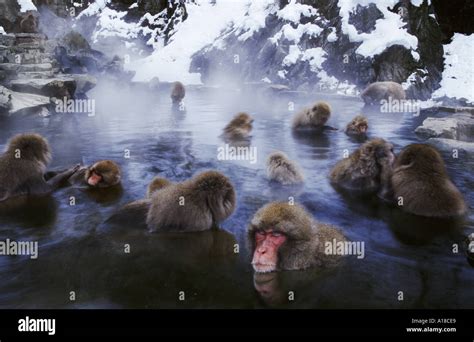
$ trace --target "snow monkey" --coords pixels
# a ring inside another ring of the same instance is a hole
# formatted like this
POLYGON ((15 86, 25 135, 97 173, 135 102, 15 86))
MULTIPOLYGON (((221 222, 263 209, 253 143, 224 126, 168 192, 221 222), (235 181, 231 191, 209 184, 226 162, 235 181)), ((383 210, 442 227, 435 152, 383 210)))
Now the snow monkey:
POLYGON ((236 203, 236 196, 234 188, 229 179, 218 171, 207 171, 197 175, 192 178, 181 183, 173 184, 169 185, 153 194, 151 200, 151 204, 147 216, 147 225, 150 231, 173 231, 177 232, 200 231, 207 230, 217 226, 221 222, 231 215, 235 209, 236 203))
POLYGON ((364 136, 367 134, 368 126, 368 121, 366 117, 362 115, 358 115, 352 119, 348 124, 346 127, 345 133, 350 136, 364 136))
POLYGON ((305 108, 296 114, 293 119, 292 125, 293 129, 302 129, 307 128, 321 130, 336 130, 336 129, 326 125, 326 124, 330 117, 331 113, 331 106, 326 102, 322 101, 316 103, 310 107, 305 108))
POLYGON ((367 192, 378 192, 385 197, 390 187, 390 179, 395 156, 393 152, 393 145, 380 138, 375 138, 366 142, 360 147, 346 158, 339 161, 333 168, 330 173, 330 179, 333 184, 348 190, 357 190, 367 192))
POLYGON ((366 105, 380 104, 380 100, 387 100, 391 98, 395 100, 404 100, 406 97, 405 91, 402 86, 398 83, 390 81, 384 81, 382 82, 376 82, 369 85, 361 94, 362 98, 366 105))
POLYGON ((33 14, 28 14, 22 19, 20 23, 20 27, 21 33, 38 33, 38 25, 37 20, 33 14))
POLYGON ((298 165, 293 161, 289 159, 287 155, 279 151, 277 151, 270 154, 267 159, 267 175, 270 180, 278 182, 284 185, 287 185, 301 183, 304 181, 303 175, 298 165))
POLYGON ((147 188, 147 192, 146 196, 147 198, 151 198, 153 194, 157 191, 162 189, 172 184, 174 184, 165 178, 160 177, 156 176, 158 177, 153 178, 147 188))
POLYGON ((92 188, 106 188, 114 186, 119 184, 121 180, 121 171, 119 166, 114 162, 110 160, 103 160, 97 162, 90 166, 83 166, 75 173, 68 179, 68 184, 73 185, 84 186, 92 188))
POLYGON ((46 181, 43 176, 47 166, 51 160, 51 150, 48 141, 39 134, 20 134, 13 137, 8 143, 5 152, 0 158, 0 202, 4 201, 11 198, 23 196, 48 195, 59 187, 61 183, 78 170, 79 165, 58 174, 46 181))
POLYGON ((185 96, 185 89, 184 85, 180 82, 174 82, 172 86, 171 97, 173 104, 178 104, 182 101, 185 96))
POLYGON ((241 113, 236 114, 229 124, 224 128, 223 137, 230 140, 241 139, 247 139, 249 136, 252 129, 253 118, 248 114, 244 112, 239 112, 241 113))
POLYGON ((253 257, 252 264, 255 271, 261 273, 288 270, 298 270, 318 266, 333 266, 340 260, 340 255, 326 254, 326 242, 333 242, 334 238, 338 243, 346 241, 345 236, 332 226, 315 221, 309 213, 302 207, 296 204, 292 205, 282 202, 272 202, 259 209, 252 219, 247 231, 247 236, 253 257))
POLYGON ((467 210, 466 204, 460 192, 449 178, 444 162, 439 152, 432 146, 425 144, 411 144, 404 148, 399 155, 394 165, 394 169, 392 178, 392 184, 395 198, 402 209, 416 215, 431 217, 448 217, 461 216, 465 214, 467 210))

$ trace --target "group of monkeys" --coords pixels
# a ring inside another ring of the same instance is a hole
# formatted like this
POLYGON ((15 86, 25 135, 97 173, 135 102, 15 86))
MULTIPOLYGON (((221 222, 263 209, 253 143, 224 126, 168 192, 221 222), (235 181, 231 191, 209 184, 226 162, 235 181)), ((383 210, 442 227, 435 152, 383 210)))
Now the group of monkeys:
MULTIPOLYGON (((449 178, 441 154, 434 148, 425 144, 412 144, 406 147, 396 156, 390 143, 380 138, 374 138, 365 142, 347 158, 342 159, 334 166, 329 175, 330 181, 335 187, 355 192, 373 193, 387 201, 398 203, 403 210, 416 215, 431 217, 452 217, 464 215, 468 209, 460 192, 449 178)), ((141 219, 149 230, 155 232, 196 232, 216 228, 235 211, 236 203, 236 192, 230 180, 220 172, 212 170, 203 172, 183 182, 175 183, 160 177, 155 177, 149 185, 145 198, 128 204, 118 210, 107 222, 113 222, 137 224, 141 219)), ((253 257, 252 264, 256 272, 270 272, 284 270, 296 270, 316 266, 326 266, 338 262, 339 255, 325 255, 324 246, 326 241, 346 241, 345 237, 336 227, 316 221, 301 205, 282 202, 272 202, 258 209, 246 230, 253 257)), ((37 134, 19 134, 10 140, 4 153, 0 158, 0 203, 22 197, 46 195, 66 184, 90 188, 108 188, 118 185, 121 180, 121 170, 114 161, 104 160, 89 166, 77 165, 64 171, 45 172, 51 158, 51 149, 46 139, 37 134)), ((267 172, 269 180, 286 185, 302 183, 304 178, 299 166, 282 152, 278 151, 270 154, 267 160, 267 172)), ((304 130, 318 134, 327 129, 336 130, 325 126, 331 114, 331 108, 327 102, 319 102, 295 114, 292 127, 295 131, 304 130)), ((252 129, 253 118, 248 113, 240 113, 223 129, 223 138, 238 140, 248 138, 252 129)), ((367 118, 358 115, 347 126, 345 132, 350 135, 366 135, 368 130, 367 118)), ((177 82, 172 87, 171 96, 174 104, 183 100, 185 89, 181 83, 177 82)))

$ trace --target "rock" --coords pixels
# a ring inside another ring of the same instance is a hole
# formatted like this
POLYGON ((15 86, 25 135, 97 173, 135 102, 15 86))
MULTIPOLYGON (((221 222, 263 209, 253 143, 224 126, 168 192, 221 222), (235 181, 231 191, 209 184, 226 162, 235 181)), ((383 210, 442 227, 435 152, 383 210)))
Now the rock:
POLYGON ((18 20, 20 16, 20 6, 16 0, 0 0, 0 25, 4 28, 6 32, 12 32, 15 30, 18 20))
POLYGON ((11 93, 7 91, 7 88, 0 86, 0 114, 4 114, 9 112, 11 110, 12 106, 12 97, 11 93))
POLYGON ((469 113, 458 113, 447 117, 441 118, 437 118, 429 117, 423 121, 422 125, 415 129, 415 133, 424 138, 440 138, 453 139, 468 142, 474 142, 474 117, 469 113))
POLYGON ((41 95, 52 97, 61 98, 66 97, 70 98, 74 96, 76 88, 76 82, 74 78, 62 76, 58 76, 54 78, 44 79, 17 79, 10 82, 12 90, 24 93, 36 94, 41 95))
POLYGON ((39 111, 44 112, 42 108, 47 108, 50 104, 50 98, 44 96, 31 94, 27 94, 15 92, 8 89, 6 87, 0 86, 0 103, 5 97, 10 100, 9 109, 9 114, 28 113, 35 111, 39 111))
POLYGON ((0 64, 0 70, 2 70, 8 72, 16 73, 27 72, 34 72, 51 71, 53 67, 51 63, 31 64, 26 64, 6 63, 2 63, 4 64, 0 64))
POLYGON ((98 79, 93 76, 85 74, 75 74, 71 75, 67 75, 74 79, 76 83, 76 88, 75 92, 74 97, 82 97, 90 90, 94 88, 97 84, 97 80, 98 79))
POLYGON ((427 143, 432 145, 444 152, 451 153, 455 150, 460 151, 458 152, 463 152, 469 155, 474 155, 474 142, 458 141, 458 140, 443 138, 431 138, 427 140, 427 143))

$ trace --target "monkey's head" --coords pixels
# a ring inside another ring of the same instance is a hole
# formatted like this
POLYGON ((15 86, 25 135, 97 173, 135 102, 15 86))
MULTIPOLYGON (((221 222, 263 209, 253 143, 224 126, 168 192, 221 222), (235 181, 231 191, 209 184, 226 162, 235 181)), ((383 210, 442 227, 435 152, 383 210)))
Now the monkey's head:
POLYGON ((286 154, 282 152, 278 151, 277 151, 270 154, 267 159, 267 166, 279 166, 283 164, 288 161, 288 158, 286 154))
POLYGON ((367 164, 367 168, 371 168, 376 165, 381 166, 388 166, 392 167, 394 163, 395 159, 395 155, 393 151, 393 145, 383 139, 379 138, 374 138, 367 142, 362 145, 359 150, 360 152, 359 158, 367 164))
POLYGON ((425 144, 412 144, 407 146, 400 152, 394 165, 395 170, 412 170, 416 172, 423 172, 431 175, 438 174, 446 175, 446 170, 445 165, 442 157, 435 147, 425 144))
POLYGON ((89 186, 93 187, 102 188, 113 186, 118 184, 121 180, 121 173, 120 168, 115 162, 108 160, 104 160, 96 163, 87 169, 85 173, 85 180, 89 186))
POLYGON ((310 117, 310 121, 317 125, 325 125, 329 119, 331 114, 331 108, 329 104, 327 102, 321 101, 322 102, 318 102, 313 105, 308 113, 310 117))
POLYGON ((364 135, 367 133, 368 127, 368 121, 366 117, 362 115, 358 115, 347 125, 346 132, 350 134, 360 135, 364 135))
POLYGON ((147 197, 150 198, 155 192, 164 188, 172 184, 173 183, 164 178, 160 177, 155 177, 150 183, 148 186, 147 191, 147 197))
POLYGON ((198 199, 206 204, 212 215, 214 223, 218 223, 224 220, 232 214, 235 209, 236 203, 236 196, 234 187, 228 178, 221 173, 216 171, 208 171, 201 173, 191 179, 194 192, 201 198, 198 199))
POLYGON ((253 256, 252 263, 254 270, 260 273, 272 272, 282 270, 288 270, 303 269, 308 267, 312 264, 315 247, 315 242, 316 226, 314 221, 304 208, 298 205, 293 205, 283 202, 272 202, 259 209, 252 219, 247 231, 247 237, 250 244, 253 256))
POLYGON ((6 152, 11 158, 20 159, 31 161, 38 162, 45 168, 50 163, 51 159, 51 150, 48 142, 45 138, 38 134, 20 134, 15 136, 9 141, 8 146, 6 152))

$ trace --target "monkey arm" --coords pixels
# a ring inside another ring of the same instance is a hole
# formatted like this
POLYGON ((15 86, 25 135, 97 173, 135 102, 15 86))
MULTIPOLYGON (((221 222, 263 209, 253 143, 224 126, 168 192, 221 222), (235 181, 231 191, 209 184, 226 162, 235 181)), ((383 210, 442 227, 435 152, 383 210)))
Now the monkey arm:
POLYGON ((46 183, 50 188, 51 191, 53 191, 60 187, 61 183, 68 179, 71 176, 80 168, 80 164, 75 166, 65 171, 58 173, 51 178, 46 181, 46 183))

